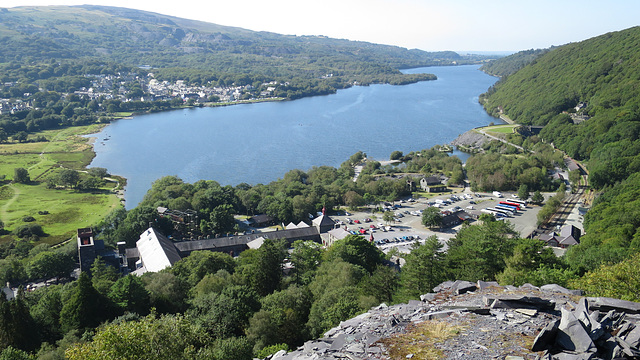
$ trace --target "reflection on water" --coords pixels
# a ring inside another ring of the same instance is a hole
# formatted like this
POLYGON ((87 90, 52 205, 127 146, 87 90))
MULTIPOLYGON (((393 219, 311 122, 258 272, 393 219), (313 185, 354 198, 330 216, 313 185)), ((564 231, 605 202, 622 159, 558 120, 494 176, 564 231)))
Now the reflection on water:
POLYGON ((459 66, 455 67, 438 67, 406 70, 411 73, 422 72, 435 73, 439 80, 401 86, 377 85, 340 90, 337 94, 307 98, 293 101, 262 103, 213 108, 186 109, 138 116, 132 119, 115 121, 96 136, 100 139, 109 138, 109 141, 98 141, 95 145, 96 157, 90 166, 107 168, 111 173, 123 176, 128 180, 126 191, 127 208, 135 207, 155 180, 166 175, 176 175, 189 182, 205 179, 215 180, 224 185, 267 183, 282 177, 289 169, 308 170, 314 166, 337 166, 357 151, 364 151, 370 158, 386 160, 392 151, 399 150, 407 153, 450 142, 460 134, 472 128, 499 121, 487 115, 477 101, 477 96, 491 86, 497 79, 477 70, 477 66, 459 66))

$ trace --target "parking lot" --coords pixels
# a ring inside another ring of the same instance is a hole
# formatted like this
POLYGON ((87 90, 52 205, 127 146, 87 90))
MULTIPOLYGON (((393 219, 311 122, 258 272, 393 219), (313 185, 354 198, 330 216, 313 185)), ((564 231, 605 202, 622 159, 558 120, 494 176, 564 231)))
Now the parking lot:
MULTIPOLYGON (((356 233, 360 233, 368 239, 372 234, 374 240, 380 249, 386 252, 392 248, 396 248, 401 252, 408 253, 416 240, 421 241, 435 234, 445 246, 448 239, 455 236, 461 225, 439 231, 433 231, 423 226, 421 212, 431 206, 436 206, 442 211, 451 211, 462 210, 475 217, 482 214, 481 210, 495 206, 501 201, 512 197, 512 193, 504 193, 500 199, 491 193, 472 193, 468 190, 463 193, 454 194, 448 193, 428 199, 422 198, 413 201, 405 200, 387 203, 390 207, 396 206, 393 212, 396 216, 396 220, 387 225, 382 219, 382 212, 373 213, 369 210, 331 216, 334 220, 340 222, 343 228, 356 233)), ((512 216, 504 219, 514 225, 514 229, 523 237, 529 236, 536 227, 537 216, 540 206, 527 205, 527 208, 522 209, 512 216)))

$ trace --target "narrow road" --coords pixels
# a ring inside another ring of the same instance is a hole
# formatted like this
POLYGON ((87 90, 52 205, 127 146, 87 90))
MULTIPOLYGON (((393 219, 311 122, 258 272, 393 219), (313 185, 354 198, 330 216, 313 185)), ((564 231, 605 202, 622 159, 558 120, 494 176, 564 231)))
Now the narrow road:
POLYGON ((484 130, 484 128, 480 128, 476 130, 479 132, 483 135, 492 139, 499 141, 517 148, 522 151, 528 151, 532 153, 535 151, 531 150, 527 150, 520 146, 507 141, 507 140, 491 135, 487 134, 484 130))

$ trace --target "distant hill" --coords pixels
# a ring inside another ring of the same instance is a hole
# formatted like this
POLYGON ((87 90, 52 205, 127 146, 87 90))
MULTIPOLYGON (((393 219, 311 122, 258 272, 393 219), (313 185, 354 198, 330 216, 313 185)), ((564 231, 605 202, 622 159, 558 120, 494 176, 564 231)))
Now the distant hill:
POLYGON ((318 79, 328 74, 334 77, 326 86, 339 88, 355 81, 366 84, 375 82, 398 83, 399 68, 474 62, 480 57, 463 57, 454 52, 428 52, 392 46, 336 39, 319 36, 289 36, 266 32, 258 32, 169 16, 150 12, 115 7, 84 5, 76 6, 21 7, 0 10, 0 63, 32 61, 51 61, 51 59, 98 60, 132 66, 148 65, 162 76, 199 81, 218 78, 224 75, 258 75, 269 78, 318 79))
POLYGON ((609 33, 587 40, 558 47, 538 57, 529 64, 495 84, 481 99, 489 112, 496 115, 502 112, 521 124, 546 125, 540 134, 541 138, 564 151, 571 157, 586 162, 591 186, 597 190, 604 190, 585 217, 585 235, 580 244, 569 251, 566 256, 573 268, 593 269, 603 263, 616 263, 640 249, 640 164, 640 50, 640 26, 621 31, 609 33))
POLYGON ((490 61, 484 65, 479 69, 491 75, 502 77, 507 76, 515 72, 534 61, 540 56, 556 47, 546 49, 533 49, 521 51, 511 55, 490 61))

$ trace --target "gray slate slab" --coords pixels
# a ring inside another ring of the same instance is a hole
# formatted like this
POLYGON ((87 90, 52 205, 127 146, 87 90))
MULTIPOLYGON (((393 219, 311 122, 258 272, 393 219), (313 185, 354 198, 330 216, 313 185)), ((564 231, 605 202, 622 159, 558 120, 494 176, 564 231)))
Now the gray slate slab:
POLYGON ((640 303, 630 301, 611 298, 603 297, 591 297, 587 298, 590 310, 597 310, 604 311, 615 310, 621 312, 625 312, 629 313, 636 314, 640 313, 640 303))

